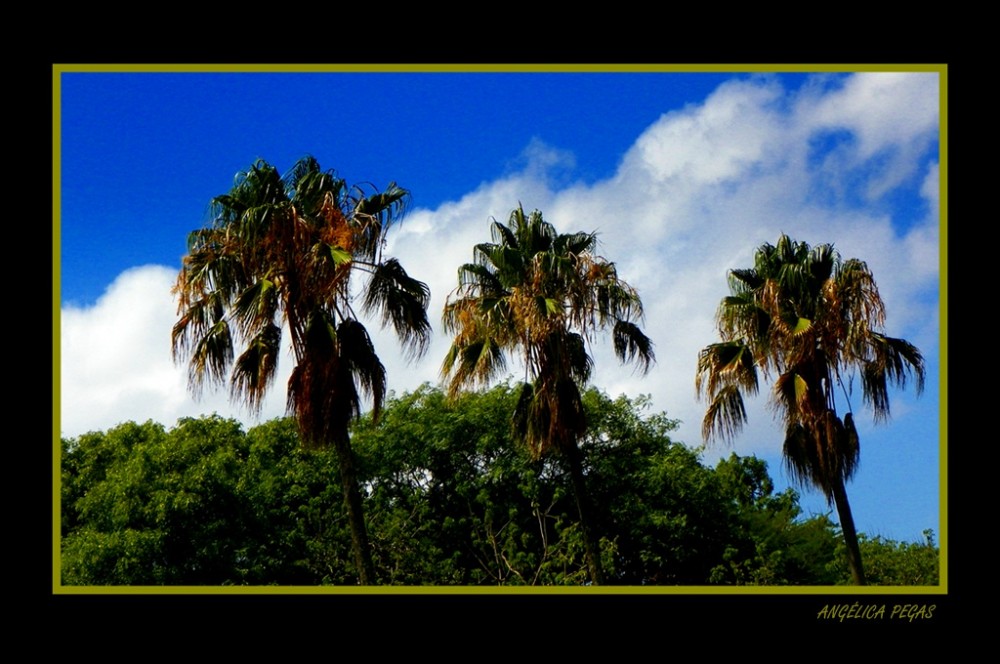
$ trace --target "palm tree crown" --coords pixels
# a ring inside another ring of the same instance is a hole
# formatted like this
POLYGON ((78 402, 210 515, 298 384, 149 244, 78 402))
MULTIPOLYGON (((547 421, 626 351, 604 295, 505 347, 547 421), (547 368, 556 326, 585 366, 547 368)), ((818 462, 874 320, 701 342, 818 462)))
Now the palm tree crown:
POLYGON ((207 381, 224 382, 231 366, 229 380, 232 396, 257 410, 275 375, 283 323, 287 323, 297 364, 289 382, 289 406, 296 414, 308 443, 322 445, 329 443, 330 427, 359 413, 361 405, 359 387, 370 396, 377 412, 385 396, 385 371, 352 304, 351 277, 358 270, 369 275, 360 308, 366 313, 381 312, 383 324, 392 323, 405 347, 414 355, 422 354, 431 333, 425 310, 430 295, 426 285, 409 277, 396 259, 382 256, 386 231, 402 211, 408 193, 393 183, 383 192, 366 196, 360 187, 350 188, 330 171, 322 171, 315 159, 306 156, 282 178, 274 167, 260 160, 239 176, 231 193, 213 199, 211 226, 193 232, 174 291, 179 299, 179 318, 171 335, 175 358, 190 358, 189 379, 196 392, 207 381), (236 342, 245 350, 235 357, 236 342))
POLYGON ((836 499, 845 531, 853 530, 843 486, 856 470, 860 449, 850 401, 853 378, 859 376, 863 401, 871 407, 876 423, 889 417, 889 386, 903 387, 913 377, 919 394, 924 384, 924 361, 918 349, 907 341, 884 335, 885 309, 872 273, 864 262, 856 259, 843 260, 830 244, 811 246, 782 235, 775 246, 766 243, 756 251, 754 268, 732 270, 729 274, 730 295, 722 300, 717 315, 721 342, 707 346, 699 353, 696 391, 710 402, 703 421, 703 437, 731 439, 747 420, 742 395, 758 392, 758 375, 775 378, 772 405, 782 417, 786 428, 784 456, 788 468, 800 481, 815 484, 829 500, 836 499), (847 412, 841 420, 836 409, 838 392, 847 400, 847 412))
POLYGON ((594 254, 598 240, 595 233, 558 234, 537 209, 527 216, 520 206, 511 213, 508 224, 492 222, 492 242, 475 246, 475 262, 459 267, 459 286, 445 305, 444 328, 455 337, 441 370, 453 395, 466 385, 486 384, 506 370, 508 352, 521 352, 533 384, 524 385, 519 412, 525 438, 535 455, 572 446, 585 427, 579 388, 589 378, 593 363, 586 346, 597 331, 610 328, 616 353, 622 361, 636 361, 645 373, 655 359, 651 342, 636 324, 644 315, 638 292, 618 277, 615 265, 594 254))
POLYGON ((360 271, 368 276, 360 300, 361 312, 381 314, 382 325, 391 324, 412 358, 425 351, 431 328, 425 312, 430 292, 425 284, 409 277, 396 259, 383 256, 386 232, 403 211, 409 193, 392 182, 384 192, 367 193, 360 186, 349 187, 331 171, 323 171, 315 159, 306 156, 282 178, 272 165, 260 160, 238 176, 231 191, 212 200, 210 225, 189 236, 189 248, 173 290, 179 299, 179 318, 171 334, 175 360, 189 359, 189 383, 196 393, 207 382, 229 382, 232 397, 257 411, 276 374, 283 324, 287 324, 296 363, 288 384, 288 407, 294 412, 304 441, 311 446, 337 445, 348 456, 341 461, 349 464, 348 425, 361 412, 361 396, 370 396, 376 418, 386 395, 386 372, 354 308, 351 276, 360 271))

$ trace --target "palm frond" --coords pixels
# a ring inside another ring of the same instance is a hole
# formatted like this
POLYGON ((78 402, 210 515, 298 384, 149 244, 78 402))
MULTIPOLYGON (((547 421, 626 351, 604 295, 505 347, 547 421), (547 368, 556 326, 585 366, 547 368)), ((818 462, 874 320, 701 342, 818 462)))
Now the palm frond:
POLYGON ((263 277, 247 288, 238 296, 233 304, 233 315, 238 322, 241 331, 244 337, 253 337, 261 330, 273 325, 279 307, 278 294, 274 282, 263 277))
POLYGON ((234 356, 233 339, 228 323, 224 320, 218 320, 194 343, 189 364, 189 384, 196 395, 200 393, 206 380, 210 382, 221 382, 225 380, 225 376, 234 356))
POLYGON ((268 324, 248 342, 246 349, 235 361, 230 381, 232 399, 244 401, 253 412, 260 412, 263 398, 272 383, 276 373, 281 337, 281 328, 273 324, 268 324))
POLYGON ((430 292, 427 284, 409 277, 397 259, 393 258, 375 266, 366 288, 362 307, 365 312, 381 311, 383 325, 392 324, 409 357, 414 358, 423 355, 430 341, 431 329, 426 310, 430 297, 430 292))
POLYGON ((597 237, 595 233, 579 232, 574 233, 562 234, 557 236, 553 243, 553 252, 557 255, 563 255, 576 256, 594 251, 597 244, 597 237))
POLYGON ((514 249, 518 249, 518 241, 514 232, 507 226, 494 220, 491 226, 491 232, 494 243, 514 249))
POLYGON ((551 349, 550 354, 560 363, 566 367, 565 374, 570 376, 581 384, 586 384, 590 379, 594 365, 593 360, 587 351, 584 337, 577 333, 563 331, 552 335, 548 343, 551 349))
POLYGON ((741 340, 712 344, 699 351, 698 370, 695 383, 697 395, 707 394, 711 400, 725 386, 733 386, 746 391, 752 395, 758 392, 758 378, 754 355, 751 348, 741 340))
MULTIPOLYGON (((372 416, 377 422, 386 394, 386 371, 377 354, 365 327, 356 320, 349 319, 342 322, 337 329, 339 344, 339 361, 340 383, 350 383, 360 385, 362 392, 372 400, 372 416)), ((360 416, 360 406, 356 401, 353 405, 355 410, 354 415, 360 416)))
POLYGON ((865 403, 872 408, 876 421, 883 421, 890 416, 889 393, 889 385, 895 385, 904 389, 908 379, 915 379, 917 394, 921 393, 924 387, 925 373, 924 361, 921 353, 915 346, 904 340, 873 333, 870 337, 870 358, 863 362, 861 373, 861 381, 865 403))
POLYGON ((729 384, 721 387, 714 395, 706 411, 702 425, 702 435, 705 440, 717 439, 730 440, 738 434, 747 420, 745 408, 741 392, 735 384, 729 384))
POLYGON ((647 373, 655 359, 652 341, 633 323, 624 320, 620 320, 615 323, 612 334, 614 349, 616 354, 622 362, 638 361, 638 367, 643 374, 647 373))
POLYGON ((483 294, 508 294, 499 278, 489 266, 476 263, 466 263, 461 266, 458 271, 459 288, 474 289, 483 294))
POLYGON ((349 198, 353 206, 350 217, 357 230, 358 241, 356 249, 365 260, 374 261, 378 260, 387 229, 403 215, 410 195, 408 191, 397 186, 395 182, 391 182, 384 192, 375 191, 366 195, 363 187, 355 186, 349 198))
POLYGON ((453 343, 448 352, 443 363, 441 373, 443 377, 449 378, 449 394, 454 398, 464 385, 486 385, 504 373, 507 367, 506 355, 502 346, 489 337, 475 339, 464 344, 453 343))

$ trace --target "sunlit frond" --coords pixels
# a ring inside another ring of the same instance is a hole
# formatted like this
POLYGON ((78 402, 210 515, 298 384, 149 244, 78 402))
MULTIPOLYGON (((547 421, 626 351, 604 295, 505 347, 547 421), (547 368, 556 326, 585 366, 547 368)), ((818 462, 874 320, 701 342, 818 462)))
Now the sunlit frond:
POLYGON ((364 189, 359 186, 354 187, 349 197, 353 208, 350 216, 358 234, 357 252, 368 261, 377 261, 385 239, 385 231, 403 215, 409 199, 409 192, 391 182, 383 193, 377 191, 366 195, 364 189))
POLYGON ((710 400, 726 386, 732 386, 745 391, 752 395, 758 392, 758 376, 753 353, 749 346, 741 341, 729 341, 709 345, 699 352, 698 363, 695 386, 697 395, 707 394, 710 400))
POLYGON ((449 394, 455 397, 464 386, 473 385, 486 385, 506 372, 507 362, 504 348, 489 337, 475 339, 463 344, 453 343, 447 354, 442 367, 442 375, 449 378, 449 394))

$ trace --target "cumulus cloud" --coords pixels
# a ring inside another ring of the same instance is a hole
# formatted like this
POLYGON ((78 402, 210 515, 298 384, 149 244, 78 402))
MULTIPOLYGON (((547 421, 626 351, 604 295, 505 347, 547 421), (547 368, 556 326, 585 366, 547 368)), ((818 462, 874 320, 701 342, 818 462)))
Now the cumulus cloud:
MULTIPOLYGON (((239 417, 246 421, 254 421, 251 414, 230 405, 225 389, 207 389, 197 401, 187 392, 187 368, 174 364, 170 346, 170 331, 176 320, 176 303, 170 291, 177 271, 163 266, 150 265, 133 268, 121 274, 92 307, 63 307, 61 314, 60 389, 61 415, 60 428, 63 435, 74 436, 93 430, 103 430, 122 422, 153 420, 170 426, 179 418, 216 412, 239 417)), ((263 410, 272 417, 282 413, 284 398, 280 386, 268 399, 263 410)), ((290 369, 286 366, 285 381, 290 369)))
MULTIPOLYGON (((869 261, 890 310, 889 333, 927 343, 927 352, 936 353, 938 256, 938 176, 936 157, 927 162, 936 138, 938 95, 936 76, 919 74, 864 74, 830 80, 821 78, 792 95, 767 76, 725 83, 702 103, 667 112, 635 139, 612 178, 588 185, 571 184, 572 146, 550 147, 538 138, 512 159, 517 168, 436 209, 415 209, 389 236, 388 252, 398 257, 409 273, 432 287, 431 316, 436 332, 426 357, 412 364, 403 360, 391 332, 373 329, 373 340, 389 372, 390 388, 400 392, 436 380, 448 344, 437 318, 456 283, 457 266, 472 259, 472 246, 489 239, 491 217, 503 221, 520 201, 527 211, 537 207, 560 231, 598 231, 603 255, 619 264, 621 276, 639 289, 646 305, 645 328, 656 344, 658 364, 645 378, 618 364, 608 343, 594 342, 595 383, 613 395, 651 393, 655 408, 683 421, 676 438, 698 445, 704 404, 695 400, 694 377, 698 349, 715 340, 714 310, 726 290, 727 270, 751 265, 754 248, 785 233, 813 244, 832 241, 843 254, 869 261), (925 203, 924 215, 901 226, 889 206, 869 204, 910 181, 925 203), (821 190, 856 187, 860 178, 865 200, 816 194, 821 190)), ((123 273, 93 307, 62 309, 62 430, 67 436, 133 419, 172 423, 177 417, 215 411, 250 420, 247 413, 229 407, 225 389, 207 394, 197 404, 185 394, 186 372, 171 362, 168 335, 176 315, 169 289, 175 273, 165 267, 149 266, 123 273)), ((762 398, 752 404, 749 426, 734 448, 741 453, 777 450, 781 440, 762 398)), ((288 356, 261 417, 273 417, 284 413, 284 386, 292 359, 288 356)))

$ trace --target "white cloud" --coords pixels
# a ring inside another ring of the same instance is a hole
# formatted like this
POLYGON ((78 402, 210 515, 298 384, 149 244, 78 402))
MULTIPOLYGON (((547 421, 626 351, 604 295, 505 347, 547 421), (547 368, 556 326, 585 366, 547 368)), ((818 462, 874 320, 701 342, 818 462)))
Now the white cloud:
MULTIPOLYGON (((225 389, 206 389, 201 399, 195 402, 187 393, 187 369, 172 362, 170 332, 176 320, 176 303, 170 292, 177 273, 168 267, 150 265, 131 269, 121 274, 91 308, 64 307, 61 312, 61 426, 62 435, 73 436, 92 430, 102 430, 128 420, 144 422, 149 419, 171 426, 177 418, 215 412, 234 415, 248 421, 248 414, 230 406, 225 389)), ((284 399, 280 386, 265 405, 265 411, 273 416, 281 413, 284 399)))
POLYGON ((819 87, 801 98, 796 115, 803 129, 814 134, 839 130, 850 132, 850 139, 825 158, 832 179, 841 178, 853 169, 868 168, 864 192, 870 200, 877 199, 915 173, 928 140, 936 135, 939 119, 939 78, 937 73, 867 73, 850 76, 841 88, 831 93, 819 87))
POLYGON ((742 177, 748 170, 767 156, 781 130, 769 108, 782 94, 776 83, 733 82, 721 85, 701 106, 690 106, 682 110, 668 112, 642 135, 625 158, 623 172, 627 177, 636 174, 644 175, 654 182, 663 183, 676 180, 689 186, 711 185, 742 177))

